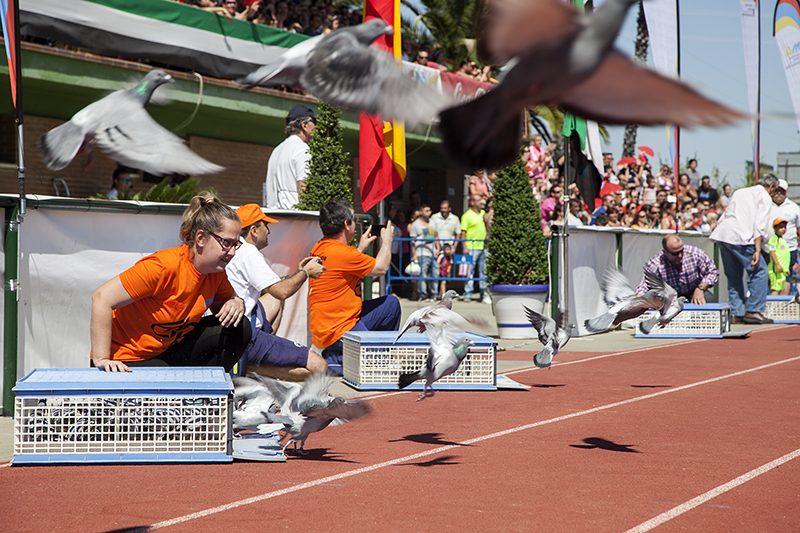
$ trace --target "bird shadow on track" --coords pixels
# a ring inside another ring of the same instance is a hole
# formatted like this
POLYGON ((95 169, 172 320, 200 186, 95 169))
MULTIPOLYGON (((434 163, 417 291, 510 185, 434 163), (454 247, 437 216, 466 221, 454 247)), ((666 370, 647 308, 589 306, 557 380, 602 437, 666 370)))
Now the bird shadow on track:
POLYGON ((584 445, 570 445, 570 447, 582 449, 600 449, 618 452, 637 453, 641 453, 640 451, 632 449, 631 448, 636 445, 626 445, 618 444, 603 438, 595 437, 592 437, 583 439, 584 445))
POLYGON ((532 384, 531 386, 535 388, 551 388, 562 387, 566 386, 566 384, 532 384))
POLYGON ((284 454, 293 458, 311 461, 337 462, 350 463, 356 463, 358 462, 341 458, 341 455, 337 454, 329 454, 329 449, 325 448, 309 449, 305 449, 306 453, 305 455, 291 448, 286 448, 284 454))
POLYGON ((415 434, 407 435, 399 439, 391 440, 387 442, 397 442, 408 441, 425 444, 429 444, 446 446, 450 445, 457 446, 472 446, 465 444, 444 440, 441 437, 441 433, 424 433, 420 434, 415 434))
POLYGON ((111 530, 104 531, 103 533, 140 533, 146 531, 151 526, 135 526, 126 528, 122 528, 111 530))
POLYGON ((440 457, 435 458, 428 461, 412 463, 404 463, 397 466, 416 466, 425 468, 434 466, 449 465, 456 465, 460 464, 460 462, 453 460, 458 458, 458 456, 452 455, 445 455, 440 457))
POLYGON ((634 388, 670 388, 673 386, 669 385, 654 385, 636 384, 632 384, 631 387, 634 388))

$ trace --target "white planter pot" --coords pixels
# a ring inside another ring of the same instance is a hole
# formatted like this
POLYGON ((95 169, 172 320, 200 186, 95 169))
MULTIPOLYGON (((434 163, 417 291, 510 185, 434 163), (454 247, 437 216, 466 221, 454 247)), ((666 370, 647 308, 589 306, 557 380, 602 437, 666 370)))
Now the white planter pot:
POLYGON ((491 295, 494 314, 496 319, 499 336, 504 339, 533 339, 538 338, 538 333, 528 319, 523 305, 538 313, 544 314, 544 305, 549 293, 549 285, 490 285, 488 288, 491 295))

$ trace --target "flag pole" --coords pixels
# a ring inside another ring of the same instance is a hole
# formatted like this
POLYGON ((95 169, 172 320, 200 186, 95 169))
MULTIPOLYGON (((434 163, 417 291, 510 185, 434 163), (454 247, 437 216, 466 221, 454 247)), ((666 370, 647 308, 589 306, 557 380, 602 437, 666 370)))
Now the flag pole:
POLYGON ((760 175, 759 163, 760 159, 760 111, 761 107, 760 103, 761 83, 761 16, 760 2, 756 2, 757 6, 758 34, 758 49, 757 72, 757 84, 756 107, 756 117, 754 147, 754 162, 755 180, 758 182, 760 175))
MULTIPOLYGON (((679 232, 679 221, 681 208, 680 204, 679 187, 679 183, 680 139, 680 127, 675 124, 675 155, 673 163, 675 186, 676 207, 675 224, 675 232, 679 232)), ((679 80, 681 76, 680 31, 680 15, 679 0, 675 0, 676 6, 676 46, 677 50, 676 61, 677 77, 679 80)))

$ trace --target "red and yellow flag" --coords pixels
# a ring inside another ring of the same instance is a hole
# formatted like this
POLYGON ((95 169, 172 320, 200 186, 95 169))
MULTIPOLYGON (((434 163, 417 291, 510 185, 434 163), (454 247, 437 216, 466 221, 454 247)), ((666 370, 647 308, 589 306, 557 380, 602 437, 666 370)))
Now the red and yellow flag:
MULTIPOLYGON (((385 198, 401 185, 406 175, 406 159, 404 125, 399 121, 384 121, 380 116, 371 116, 361 113, 360 118, 359 153, 359 171, 362 209, 366 212, 385 198)), ((374 18, 381 18, 394 28, 394 35, 385 35, 375 41, 373 45, 392 52, 397 60, 400 69, 401 51, 400 0, 364 0, 364 22, 374 18)))

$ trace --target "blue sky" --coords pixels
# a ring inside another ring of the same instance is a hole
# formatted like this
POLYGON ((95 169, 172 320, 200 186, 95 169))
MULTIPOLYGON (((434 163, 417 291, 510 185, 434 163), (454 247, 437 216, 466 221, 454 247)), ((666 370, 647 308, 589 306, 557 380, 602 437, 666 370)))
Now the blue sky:
MULTIPOLYGON (((748 111, 739 1, 734 0, 684 0, 680 5, 681 45, 681 78, 705 95, 742 112, 748 111)), ((762 67, 761 105, 762 114, 782 115, 782 118, 764 118, 761 124, 761 161, 775 165, 778 152, 800 152, 800 138, 777 46, 772 35, 772 22, 775 0, 761 5, 761 33, 762 67)), ((719 168, 721 181, 728 181, 736 188, 744 183, 745 161, 752 160, 750 124, 746 121, 733 127, 717 128, 700 128, 681 131, 681 162, 695 156, 698 160, 698 170, 703 174, 711 174, 713 167, 719 168)), ((664 127, 638 128, 637 145, 649 145, 656 153, 656 159, 669 159, 669 149, 664 127)), ((630 11, 616 43, 618 48, 627 54, 633 55, 636 26, 637 7, 633 6, 630 11)), ((607 147, 618 160, 622 149, 623 128, 610 128, 611 142, 607 147)), ((648 60, 652 67, 652 56, 648 60)))

